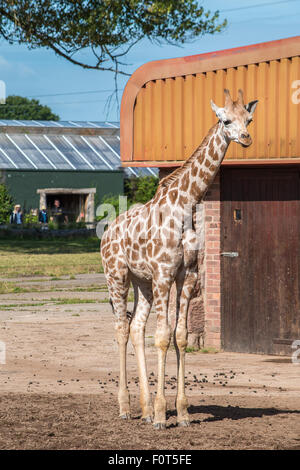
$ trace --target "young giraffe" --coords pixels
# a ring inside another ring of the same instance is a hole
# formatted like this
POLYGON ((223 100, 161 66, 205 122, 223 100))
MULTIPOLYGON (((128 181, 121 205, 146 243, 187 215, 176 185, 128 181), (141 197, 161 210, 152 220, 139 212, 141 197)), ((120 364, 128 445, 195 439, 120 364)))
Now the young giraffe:
POLYGON ((185 392, 185 349, 187 345, 187 316, 189 301, 197 279, 197 253, 195 248, 196 234, 194 223, 185 230, 183 222, 201 201, 216 175, 231 140, 247 148, 252 141, 246 127, 251 121, 258 100, 244 105, 243 94, 239 89, 237 101, 233 102, 230 96, 229 91, 225 89, 225 108, 220 108, 211 101, 211 105, 219 120, 210 130, 202 143, 184 165, 162 180, 154 197, 143 206, 131 209, 118 217, 109 227, 103 236, 101 244, 101 253, 111 301, 116 320, 115 326, 120 356, 119 402, 121 418, 130 418, 130 404, 126 373, 126 352, 129 335, 134 346, 138 364, 140 387, 140 399, 143 421, 152 422, 153 413, 147 375, 144 340, 146 323, 153 301, 155 306, 157 317, 157 327, 155 335, 155 343, 158 353, 158 377, 157 392, 154 405, 154 425, 158 430, 166 427, 166 404, 164 388, 166 354, 170 343, 171 333, 168 317, 168 305, 171 285, 175 280, 177 291, 177 307, 174 340, 177 355, 178 371, 178 381, 176 405, 177 409, 177 425, 189 426, 188 404, 185 392), (134 289, 135 303, 132 315, 127 312, 127 298, 130 280, 134 289))

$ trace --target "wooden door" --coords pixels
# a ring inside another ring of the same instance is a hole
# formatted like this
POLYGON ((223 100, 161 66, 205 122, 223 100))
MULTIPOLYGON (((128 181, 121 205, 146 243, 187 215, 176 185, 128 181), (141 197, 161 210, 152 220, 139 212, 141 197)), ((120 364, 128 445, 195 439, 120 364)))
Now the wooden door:
POLYGON ((300 169, 273 168, 263 169, 245 168, 247 169, 222 169, 221 180, 221 235, 222 245, 221 250, 222 294, 222 345, 225 350, 243 352, 277 354, 292 354, 291 344, 293 340, 300 339, 300 301, 299 296, 300 268, 300 206, 299 197, 300 169))

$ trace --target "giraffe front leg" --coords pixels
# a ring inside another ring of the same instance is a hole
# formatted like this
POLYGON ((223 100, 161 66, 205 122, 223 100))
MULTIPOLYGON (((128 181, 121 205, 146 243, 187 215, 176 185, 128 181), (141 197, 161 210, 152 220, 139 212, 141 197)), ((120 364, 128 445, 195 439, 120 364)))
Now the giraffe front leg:
POLYGON ((197 270, 192 270, 181 273, 181 278, 177 280, 177 310, 178 308, 174 341, 177 357, 178 376, 177 381, 177 396, 176 400, 177 414, 177 422, 178 426, 189 426, 190 422, 188 411, 188 401, 185 392, 185 358, 187 343, 187 316, 189 303, 191 295, 197 280, 197 270))
POLYGON ((170 286, 168 286, 161 284, 154 289, 153 292, 156 305, 157 319, 157 327, 155 335, 155 343, 158 353, 158 376, 157 393, 154 406, 154 427, 157 429, 165 429, 166 425, 166 411, 165 386, 165 367, 167 351, 169 347, 171 336, 171 329, 168 320, 168 306, 170 286))

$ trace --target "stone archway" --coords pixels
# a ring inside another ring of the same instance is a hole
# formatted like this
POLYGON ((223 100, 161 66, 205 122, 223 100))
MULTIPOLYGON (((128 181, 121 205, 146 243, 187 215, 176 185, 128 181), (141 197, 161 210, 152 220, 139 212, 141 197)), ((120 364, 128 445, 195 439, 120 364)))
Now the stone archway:
POLYGON ((42 189, 37 189, 37 192, 40 196, 40 210, 43 206, 47 207, 47 196, 58 196, 74 195, 81 196, 81 201, 83 201, 83 207, 85 219, 84 221, 87 223, 94 223, 95 215, 94 201, 96 190, 96 188, 46 188, 42 189))

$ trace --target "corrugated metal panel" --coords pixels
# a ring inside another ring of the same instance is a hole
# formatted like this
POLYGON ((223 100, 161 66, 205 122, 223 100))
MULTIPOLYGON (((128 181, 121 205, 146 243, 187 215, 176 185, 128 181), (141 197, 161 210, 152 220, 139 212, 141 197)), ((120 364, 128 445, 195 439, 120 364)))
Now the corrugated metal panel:
POLYGON ((210 105, 211 98, 221 107, 224 102, 223 88, 228 88, 234 98, 239 88, 245 90, 245 100, 259 99, 253 123, 248 127, 253 139, 253 145, 246 149, 235 143, 231 143, 225 159, 271 159, 300 157, 299 125, 300 121, 300 105, 293 103, 292 94, 296 91, 292 87, 293 82, 300 78, 300 57, 276 60, 199 74, 150 81, 138 93, 134 114, 134 161, 181 161, 187 159, 198 145, 216 120, 210 105))
POLYGON ((253 137, 253 145, 245 150, 237 144, 231 143, 224 164, 234 162, 246 163, 252 160, 263 163, 271 161, 275 163, 284 160, 291 163, 300 158, 300 142, 298 135, 300 120, 300 106, 292 101, 292 94, 298 92, 291 85, 299 86, 300 68, 300 36, 295 37, 226 50, 186 57, 149 62, 136 70, 127 83, 123 94, 121 106, 121 157, 123 166, 177 166, 183 163, 198 145, 216 120, 210 105, 211 98, 221 107, 224 103, 223 89, 227 87, 235 99, 239 88, 243 89, 246 100, 259 99, 260 102, 249 130, 253 137))

